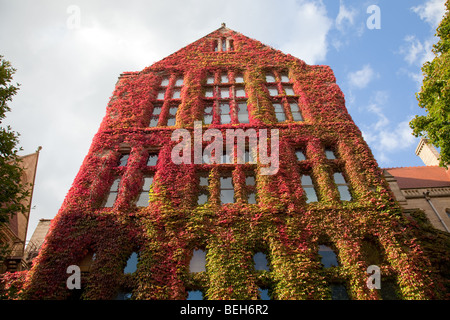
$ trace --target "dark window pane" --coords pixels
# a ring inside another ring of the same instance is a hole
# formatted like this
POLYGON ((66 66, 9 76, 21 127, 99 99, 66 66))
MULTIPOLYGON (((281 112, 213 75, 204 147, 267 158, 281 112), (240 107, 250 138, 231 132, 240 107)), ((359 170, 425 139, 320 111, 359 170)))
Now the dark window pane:
POLYGON ((164 78, 161 82, 160 86, 163 86, 164 87, 168 85, 169 83, 169 79, 168 78, 164 78))
POLYGON ((147 162, 147 166, 155 166, 157 164, 158 156, 157 154, 150 154, 147 162))
POLYGON ((178 87, 182 86, 184 81, 183 82, 183 78, 180 78, 176 80, 175 86, 178 87))
POLYGON ((133 273, 137 270, 138 256, 136 252, 133 252, 129 258, 128 260, 125 268, 124 271, 125 274, 129 273, 133 273))
POLYGON ((329 159, 336 159, 335 155, 333 151, 329 149, 326 149, 325 152, 326 158, 329 159))
POLYGON ((329 247, 324 245, 320 245, 319 248, 319 254, 321 257, 321 263, 325 266, 323 267, 328 268, 334 266, 338 266, 337 258, 336 255, 333 250, 329 247))
POLYGON ((270 74, 266 74, 266 82, 271 83, 271 82, 275 82, 276 81, 274 75, 270 74))
POLYGON ((351 201, 352 199, 352 197, 348 187, 344 185, 342 186, 338 186, 338 190, 340 194, 340 199, 343 201, 351 201))
POLYGON ((203 298, 203 293, 201 291, 195 290, 197 291, 188 291, 188 295, 187 300, 202 300, 203 298))
POLYGON ((331 284, 331 294, 332 300, 349 300, 349 297, 346 289, 344 285, 331 284))
POLYGON ((117 197, 117 192, 110 192, 107 199, 105 206, 106 207, 113 207, 115 201, 117 197))
POLYGON ((149 127, 156 127, 158 123, 158 118, 152 118, 150 122, 149 127))
POLYGON ((205 205, 203 204, 207 203, 208 199, 208 195, 205 193, 200 193, 198 197, 197 204, 200 205, 205 205))
POLYGON ((297 150, 295 154, 296 154, 297 160, 302 161, 306 160, 306 156, 304 154, 301 150, 297 150))
POLYGON ((318 200, 317 195, 315 191, 314 187, 303 187, 304 192, 305 191, 307 199, 307 203, 313 202, 317 202, 318 200))
POLYGON ((137 201, 136 204, 137 207, 147 207, 149 203, 149 193, 148 191, 144 191, 140 193, 137 201))
POLYGON ((261 252, 257 252, 253 257, 255 270, 264 270, 269 271, 269 268, 266 254, 265 254, 261 252))
POLYGON ((190 262, 189 271, 192 272, 201 272, 206 270, 206 252, 202 250, 193 250, 193 255, 190 262))
POLYGON ((258 291, 259 289, 260 299, 263 300, 270 300, 269 294, 268 293, 268 289, 263 289, 259 288, 258 291))
POLYGON ((121 155, 121 156, 119 160, 119 166, 126 166, 128 161, 129 155, 130 154, 125 154, 121 155))
POLYGON ((397 292, 398 288, 394 281, 381 281, 381 287, 379 292, 383 300, 400 300, 400 299, 397 292))
POLYGON ((294 91, 292 87, 293 86, 289 86, 287 85, 285 86, 284 87, 284 88, 286 95, 295 95, 294 91))
POLYGON ((220 196, 221 202, 225 204, 226 203, 234 203, 234 190, 221 190, 220 192, 220 196))

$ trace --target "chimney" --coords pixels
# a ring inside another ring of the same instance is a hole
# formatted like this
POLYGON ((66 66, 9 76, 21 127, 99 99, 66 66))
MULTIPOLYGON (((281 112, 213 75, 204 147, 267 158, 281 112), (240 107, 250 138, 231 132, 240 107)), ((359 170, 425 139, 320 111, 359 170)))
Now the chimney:
POLYGON ((440 156, 438 152, 435 147, 428 142, 428 139, 422 138, 419 143, 416 149, 415 154, 420 157, 426 166, 439 166, 439 158, 440 156))

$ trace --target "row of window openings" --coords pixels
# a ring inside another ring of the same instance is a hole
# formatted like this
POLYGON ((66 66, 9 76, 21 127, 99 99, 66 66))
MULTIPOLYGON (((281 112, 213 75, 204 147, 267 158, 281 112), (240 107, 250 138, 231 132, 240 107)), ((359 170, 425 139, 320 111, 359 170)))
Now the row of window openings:
MULTIPOLYGON (((291 85, 286 85, 286 83, 290 83, 289 77, 284 73, 280 75, 280 81, 277 81, 275 77, 271 72, 266 75, 266 83, 271 84, 268 87, 270 95, 273 96, 279 95, 279 93, 276 84, 281 84, 284 91, 287 95, 295 95, 295 94, 291 85)), ((173 94, 172 99, 179 99, 184 81, 182 77, 178 77, 175 81, 174 85, 175 89, 173 94)), ((157 100, 164 100, 166 91, 170 82, 168 77, 164 77, 159 86, 166 89, 158 91, 157 100)), ((222 88, 219 95, 218 87, 215 87, 219 97, 224 98, 230 98, 230 92, 229 87, 222 88)), ((234 84, 244 84, 244 78, 241 73, 234 76, 234 84)), ((228 74, 223 74, 219 78, 221 84, 231 83, 228 74)), ((216 84, 214 75, 208 74, 206 80, 206 84, 211 85, 216 84)), ((236 91, 234 96, 239 97, 245 96, 245 89, 238 87, 236 91)), ((212 90, 207 90, 205 94, 206 97, 213 97, 214 95, 212 90)))
MULTIPOLYGON (((189 272, 193 273, 206 271, 206 251, 197 249, 193 251, 193 255, 190 262, 189 272)), ((334 266, 338 266, 338 263, 336 255, 330 247, 323 245, 319 245, 319 254, 321 258, 321 262, 324 268, 329 268, 334 266)), ((269 271, 269 264, 267 259, 267 255, 262 252, 257 252, 253 257, 254 269, 257 271, 269 271)), ((332 298, 341 299, 349 299, 345 287, 342 285, 332 285, 332 298)), ((188 296, 187 300, 203 300, 203 293, 199 290, 188 291, 188 296)), ((261 300, 270 300, 268 289, 258 288, 261 300)))
MULTIPOLYGON (((335 266, 338 266, 337 256, 331 248, 325 245, 319 245, 319 255, 321 258, 321 263, 325 269, 335 266)), ((193 255, 190 262, 189 271, 193 273, 206 271, 206 252, 202 250, 194 250, 193 255)), ((258 271, 269 271, 269 265, 266 254, 262 252, 257 252, 253 257, 254 269, 258 271)), ((339 300, 348 300, 349 298, 345 286, 337 284, 332 284, 331 289, 332 299, 339 300)), ((124 270, 124 274, 132 274, 137 270, 138 258, 138 254, 134 251, 128 259, 124 270)), ((89 272, 91 266, 96 257, 95 253, 82 260, 80 264, 80 268, 84 272, 89 272)), ((188 300, 199 300, 203 299, 203 293, 198 290, 188 291, 188 300)), ((270 300, 268 289, 259 288, 260 298, 262 300, 270 300)), ((120 292, 115 299, 122 300, 126 300, 131 298, 131 293, 127 292, 120 292)), ((395 292, 394 294, 387 292, 394 297, 389 297, 396 299, 395 292)), ((391 285, 388 284, 387 290, 392 290, 391 285)), ((384 283, 382 287, 386 287, 384 283)), ((382 295, 385 292, 381 291, 382 295)))
MULTIPOLYGON (((231 124, 233 118, 237 119, 238 123, 249 123, 249 118, 247 104, 246 102, 237 102, 237 108, 233 109, 230 108, 230 103, 226 102, 218 103, 218 108, 215 108, 213 103, 208 104, 204 109, 204 124, 209 125, 213 123, 214 116, 220 119, 220 124, 231 124)), ((289 111, 292 116, 293 121, 304 121, 298 104, 294 102, 290 102, 287 111, 282 103, 273 103, 276 118, 278 122, 283 122, 288 120, 289 111)), ((162 106, 158 105, 154 107, 153 114, 148 127, 156 127, 160 121, 162 106)), ((174 126, 176 121, 176 114, 178 109, 178 105, 170 105, 166 126, 174 126)))
MULTIPOLYGON (((269 72, 265 76, 266 83, 271 84, 279 83, 282 84, 291 83, 291 81, 286 73, 280 73, 278 82, 274 74, 269 72)), ((234 74, 234 84, 244 84, 244 78, 241 73, 234 74)), ((216 84, 216 79, 213 73, 209 73, 206 78, 206 84, 211 85, 216 84)), ((221 84, 231 83, 228 73, 222 73, 219 78, 221 84)), ((184 83, 183 77, 179 77, 175 80, 174 87, 183 87, 184 83)), ((164 77, 159 85, 162 87, 168 87, 169 83, 169 77, 164 77)))
MULTIPOLYGON (((235 203, 235 195, 232 177, 225 176, 220 178, 220 200, 222 204, 231 203, 235 203)), ((351 201, 352 197, 346 181, 342 173, 336 171, 333 175, 334 181, 338 189, 341 201, 351 201)), ((318 198, 314 184, 310 175, 302 175, 301 180, 302 187, 305 192, 308 203, 317 202, 318 198)), ((153 180, 153 176, 146 176, 142 188, 136 203, 137 207, 144 207, 148 206, 149 194, 153 180)), ((247 192, 247 203, 252 204, 256 204, 255 175, 247 175, 245 181, 247 192)), ((207 176, 200 176, 200 192, 197 201, 197 205, 203 205, 207 203, 209 195, 207 188, 209 184, 207 176)), ((120 177, 113 182, 106 202, 105 207, 113 207, 119 191, 120 177)), ((157 164, 158 154, 150 154, 146 166, 154 166, 157 164)), ((123 154, 119 161, 119 166, 127 166, 129 154, 123 154)), ((245 151, 244 158, 244 162, 253 162, 253 158, 250 152, 245 151)), ((228 154, 223 153, 222 163, 232 163, 232 159, 228 154)), ((326 149, 325 153, 328 159, 335 159, 335 155, 332 150, 326 149)), ((301 161, 306 159, 302 151, 296 151, 297 159, 301 161)), ((204 156, 204 162, 211 163, 207 156, 204 156)))

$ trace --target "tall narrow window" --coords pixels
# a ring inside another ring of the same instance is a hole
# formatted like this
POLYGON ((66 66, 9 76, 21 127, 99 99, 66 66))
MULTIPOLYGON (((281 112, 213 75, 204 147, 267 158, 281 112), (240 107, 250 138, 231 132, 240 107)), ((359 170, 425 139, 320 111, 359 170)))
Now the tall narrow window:
POLYGON ((127 261, 126 268, 125 266, 124 273, 126 274, 130 274, 134 273, 137 269, 138 258, 138 254, 135 252, 133 252, 127 261))
POLYGON ((234 203, 234 189, 232 179, 232 177, 220 177, 220 199, 222 204, 230 203, 234 203))
POLYGON ((325 148, 325 154, 327 159, 336 159, 336 157, 334 151, 331 149, 327 148, 326 150, 325 148))
POLYGON ((119 160, 119 166, 127 166, 127 163, 129 158, 129 154, 128 153, 126 154, 122 154, 119 160))
POLYGON ((160 114, 161 112, 162 106, 158 104, 159 105, 155 105, 150 122, 149 127, 156 127, 158 123, 160 114))
POLYGON ((217 52, 219 51, 219 47, 218 40, 214 40, 214 45, 213 43, 214 49, 214 51, 217 52))
POLYGON ((314 185, 310 176, 308 175, 303 175, 301 179, 301 181, 302 187, 306 194, 307 199, 307 203, 314 202, 318 201, 317 195, 315 190, 314 185))
POLYGON ((254 174, 247 174, 245 180, 247 192, 247 202, 250 204, 256 204, 256 180, 254 174))
POLYGON ((213 103, 208 103, 204 109, 204 121, 205 125, 209 125, 212 123, 213 119, 213 103))
POLYGON ((201 272, 206 271, 206 252, 203 250, 197 249, 193 251, 193 254, 190 262, 189 269, 190 272, 201 272))
POLYGON ((199 180, 199 192, 197 202, 198 205, 202 205, 208 202, 209 194, 208 185, 209 185, 208 178, 206 175, 200 175, 199 180))
POLYGON ((234 51, 234 40, 230 39, 228 39, 228 51, 234 51))
POLYGON ((160 90, 157 95, 157 100, 164 100, 165 96, 165 94, 166 90, 160 90))
POLYGON ((261 301, 262 300, 270 300, 269 291, 268 289, 258 288, 259 293, 261 301))
POLYGON ((149 194, 153 180, 153 176, 149 176, 151 177, 146 177, 144 178, 144 182, 139 195, 138 199, 136 203, 136 206, 141 207, 147 207, 149 203, 149 194))
POLYGON ((339 193, 340 195, 340 199, 344 201, 351 201, 352 199, 352 197, 349 189, 344 177, 342 173, 336 172, 338 173, 334 173, 334 180, 338 188, 339 193))
POLYGON ((238 119, 239 123, 249 123, 249 118, 247 104, 246 102, 242 102, 238 103, 238 119))
POLYGON ((220 103, 220 112, 221 124, 227 124, 231 123, 230 108, 230 107, 229 103, 220 103))
POLYGON ((269 266, 266 254, 265 254, 261 252, 257 252, 253 257, 254 264, 255 270, 262 270, 269 271, 269 266))
POLYGON ((294 102, 290 102, 289 104, 290 106, 290 110, 294 121, 303 121, 303 118, 298 104, 294 102))
POLYGON ((120 178, 118 178, 114 180, 114 181, 110 188, 110 189, 105 205, 105 207, 113 207, 113 206, 118 194, 120 182, 120 178))
POLYGON ((273 103, 274 111, 275 111, 275 115, 278 121, 281 122, 285 121, 286 119, 286 117, 284 109, 281 103, 273 103))
POLYGON ((325 268, 329 268, 333 266, 338 266, 337 256, 331 248, 325 245, 319 245, 319 254, 321 258, 321 262, 324 267, 325 268))
POLYGON ((179 89, 174 89, 172 99, 180 99, 181 97, 181 90, 179 89))
POLYGON ((168 120, 167 121, 167 126, 174 126, 176 122, 176 114, 178 109, 178 105, 171 105, 169 108, 168 120))
POLYGON ((156 166, 158 159, 158 153, 152 153, 154 152, 150 153, 147 161, 147 166, 156 166))
POLYGON ((222 38, 222 50, 223 52, 227 51, 226 44, 226 38, 222 38))
POLYGON ((304 150, 299 149, 298 148, 295 152, 296 157, 298 161, 302 161, 306 160, 306 157, 303 151, 304 150))

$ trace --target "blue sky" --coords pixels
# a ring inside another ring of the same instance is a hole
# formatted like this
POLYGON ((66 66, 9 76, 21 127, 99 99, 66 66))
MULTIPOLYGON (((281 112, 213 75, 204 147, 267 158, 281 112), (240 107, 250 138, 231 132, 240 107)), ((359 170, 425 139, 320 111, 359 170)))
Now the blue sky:
POLYGON ((381 167, 421 166, 423 162, 413 153, 419 140, 412 136, 408 124, 413 115, 424 113, 418 107, 415 93, 419 91, 422 78, 420 68, 424 62, 433 58, 431 47, 436 41, 434 36, 436 28, 444 13, 444 0, 236 0, 220 1, 204 0, 130 1, 22 0, 12 1, 0 0, 0 52, 17 70, 14 80, 21 84, 21 89, 10 105, 13 111, 8 114, 5 122, 21 133, 22 155, 34 152, 39 146, 43 147, 39 161, 28 235, 29 239, 40 218, 54 218, 76 175, 102 119, 118 76, 125 71, 139 71, 218 28, 224 21, 229 28, 304 60, 307 64, 323 64, 331 67, 346 98, 346 105, 352 117, 361 130, 381 167), (376 5, 380 10, 380 29, 369 29, 366 23, 372 13, 367 13, 367 8, 376 5))

